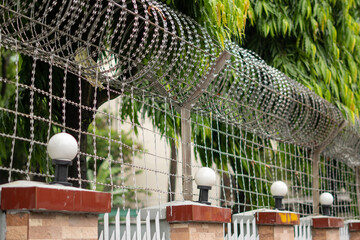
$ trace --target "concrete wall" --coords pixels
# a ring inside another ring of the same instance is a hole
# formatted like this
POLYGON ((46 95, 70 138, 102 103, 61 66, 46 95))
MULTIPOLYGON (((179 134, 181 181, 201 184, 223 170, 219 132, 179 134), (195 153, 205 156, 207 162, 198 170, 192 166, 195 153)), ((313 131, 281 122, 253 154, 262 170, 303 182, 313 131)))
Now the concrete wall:
MULTIPOLYGON (((137 195, 138 203, 127 203, 126 206, 137 209, 161 204, 167 202, 167 193, 169 190, 169 182, 170 156, 171 152, 170 147, 167 143, 165 137, 161 138, 160 133, 153 128, 151 120, 147 118, 141 123, 141 127, 138 127, 138 135, 133 138, 143 146, 147 153, 137 156, 133 160, 133 164, 139 168, 134 168, 134 170, 140 170, 144 168, 142 173, 134 176, 129 179, 126 184, 128 186, 133 186, 141 188, 153 189, 158 191, 151 191, 151 195, 140 193, 137 195)), ((117 98, 103 105, 100 110, 110 112, 115 115, 119 111, 120 105, 120 99, 117 98)), ((178 163, 175 200, 183 200, 182 191, 182 183, 181 179, 182 169, 181 163, 178 163)), ((113 120, 112 125, 114 129, 128 131, 132 131, 131 121, 129 120, 123 123, 113 120)), ((219 205, 219 202, 210 198, 220 199, 220 187, 213 187, 209 194, 211 205, 219 205)), ((195 160, 193 149, 191 150, 193 170, 192 176, 194 177, 200 163, 195 160)), ((177 145, 177 161, 181 160, 181 141, 179 141, 177 145)), ((193 185, 194 193, 198 194, 199 191, 194 181, 193 185)), ((220 176, 217 174, 217 185, 220 185, 220 176)), ((195 196, 194 200, 197 200, 195 196)))

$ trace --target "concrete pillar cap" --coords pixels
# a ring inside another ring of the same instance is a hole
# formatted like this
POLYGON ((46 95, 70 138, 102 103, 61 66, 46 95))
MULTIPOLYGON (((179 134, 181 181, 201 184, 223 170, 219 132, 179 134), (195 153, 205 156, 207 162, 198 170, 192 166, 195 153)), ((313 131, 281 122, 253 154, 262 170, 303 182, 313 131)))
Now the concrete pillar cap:
POLYGON ((44 183, 28 181, 17 181, 0 186, 1 195, 0 198, 1 202, 0 207, 1 210, 25 210, 48 211, 96 213, 111 212, 111 193, 100 192, 60 185, 51 185, 44 183))

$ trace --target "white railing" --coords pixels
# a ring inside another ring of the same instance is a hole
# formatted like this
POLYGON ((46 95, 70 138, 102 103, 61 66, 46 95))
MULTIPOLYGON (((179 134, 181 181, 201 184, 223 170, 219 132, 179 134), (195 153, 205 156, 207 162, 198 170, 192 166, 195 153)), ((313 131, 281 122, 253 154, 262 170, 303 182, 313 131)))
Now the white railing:
MULTIPOLYGON (((159 211, 156 214, 155 220, 151 223, 150 218, 150 212, 147 212, 145 221, 141 221, 141 213, 139 212, 136 217, 136 223, 131 223, 130 210, 128 210, 125 219, 125 223, 121 224, 120 219, 120 211, 118 208, 115 218, 115 223, 114 228, 110 233, 109 226, 109 215, 107 212, 104 216, 104 227, 99 236, 99 240, 165 240, 165 233, 164 229, 160 229, 159 211), (153 234, 151 231, 153 228, 153 234)), ((224 240, 259 240, 259 236, 257 230, 256 221, 255 217, 249 217, 241 218, 234 218, 232 223, 224 224, 224 240)), ((312 232, 311 219, 307 218, 302 218, 299 225, 294 226, 294 240, 312 240, 312 232)), ((350 240, 348 223, 345 221, 344 227, 339 229, 340 240, 350 240)))
MULTIPOLYGON (((294 240, 312 240, 312 236, 311 221, 310 219, 303 218, 305 219, 300 219, 300 225, 296 226, 294 226, 294 233, 295 235, 294 240)), ((345 221, 344 227, 339 229, 340 239, 341 240, 350 240, 349 232, 348 227, 348 225, 345 221)))
POLYGON ((255 218, 251 219, 253 220, 248 219, 245 221, 242 219, 238 221, 238 219, 234 219, 233 223, 229 223, 223 226, 227 226, 227 231, 225 235, 225 240, 258 240, 259 238, 257 231, 255 218))
POLYGON ((115 218, 115 228, 112 232, 110 237, 109 226, 109 215, 107 212, 104 216, 104 229, 100 232, 99 240, 165 240, 165 232, 162 233, 162 238, 161 235, 160 226, 159 213, 156 214, 155 223, 155 232, 151 236, 151 230, 150 213, 147 213, 145 223, 142 224, 140 211, 136 218, 136 230, 131 231, 130 209, 127 213, 125 220, 125 224, 122 225, 120 221, 120 212, 118 208, 115 218))
POLYGON ((345 222, 344 225, 344 227, 339 229, 340 233, 340 240, 350 240, 349 231, 348 223, 345 222))
POLYGON ((307 219, 305 217, 304 219, 300 219, 300 225, 295 225, 294 228, 294 240, 312 240, 312 238, 311 219, 307 219))

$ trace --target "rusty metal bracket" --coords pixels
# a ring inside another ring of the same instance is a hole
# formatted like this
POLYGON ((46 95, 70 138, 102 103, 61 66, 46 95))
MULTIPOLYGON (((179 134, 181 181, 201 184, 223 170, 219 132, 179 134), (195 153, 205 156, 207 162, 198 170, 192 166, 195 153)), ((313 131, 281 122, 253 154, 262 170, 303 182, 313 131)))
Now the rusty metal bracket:
MULTIPOLYGON (((148 77, 148 78, 151 83, 149 87, 153 87, 156 92, 160 93, 160 95, 164 96, 168 96, 170 97, 168 92, 160 82, 153 77, 148 77)), ((172 100, 171 104, 175 109, 177 112, 181 112, 181 108, 180 104, 173 99, 173 102, 172 100)))
POLYGON ((191 109, 193 104, 195 104, 203 93, 203 90, 207 88, 213 80, 215 77, 215 75, 219 73, 224 67, 226 63, 226 60, 230 59, 232 55, 228 52, 225 49, 216 60, 214 64, 206 75, 202 77, 199 84, 193 94, 189 96, 187 100, 182 104, 182 107, 189 109, 191 109))

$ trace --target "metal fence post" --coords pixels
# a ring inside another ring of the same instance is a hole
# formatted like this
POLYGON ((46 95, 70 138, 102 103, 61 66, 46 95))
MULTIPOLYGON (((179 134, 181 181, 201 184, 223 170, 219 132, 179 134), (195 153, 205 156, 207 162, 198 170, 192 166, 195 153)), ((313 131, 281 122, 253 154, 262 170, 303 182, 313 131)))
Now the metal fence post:
POLYGON ((319 151, 318 149, 314 151, 313 156, 313 161, 312 165, 313 171, 313 214, 315 215, 319 214, 319 165, 318 165, 320 161, 320 154, 322 151, 323 150, 319 151))
POLYGON ((324 140, 324 142, 317 146, 313 149, 312 159, 313 161, 312 165, 313 169, 313 193, 312 191, 313 197, 313 214, 316 215, 320 213, 319 208, 319 169, 320 155, 326 148, 335 138, 344 127, 346 127, 346 126, 348 122, 344 119, 338 126, 328 137, 328 138, 324 140))
POLYGON ((358 215, 360 214, 360 167, 358 166, 355 167, 356 181, 356 189, 357 199, 358 215))
POLYGON ((190 113, 190 109, 185 108, 181 108, 181 129, 182 145, 181 143, 182 149, 182 166, 183 182, 182 180, 183 194, 184 200, 192 200, 192 192, 193 194, 192 185, 192 179, 191 156, 191 128, 190 113))
POLYGON ((232 56, 228 51, 223 51, 216 60, 213 65, 209 70, 207 74, 202 78, 193 93, 187 97, 187 99, 181 106, 181 121, 182 155, 182 180, 183 192, 184 200, 192 200, 193 189, 192 188, 192 181, 191 158, 191 122, 190 118, 191 114, 191 109, 201 96, 206 88, 207 89, 210 84, 217 74, 222 70, 225 65, 227 60, 232 56))

